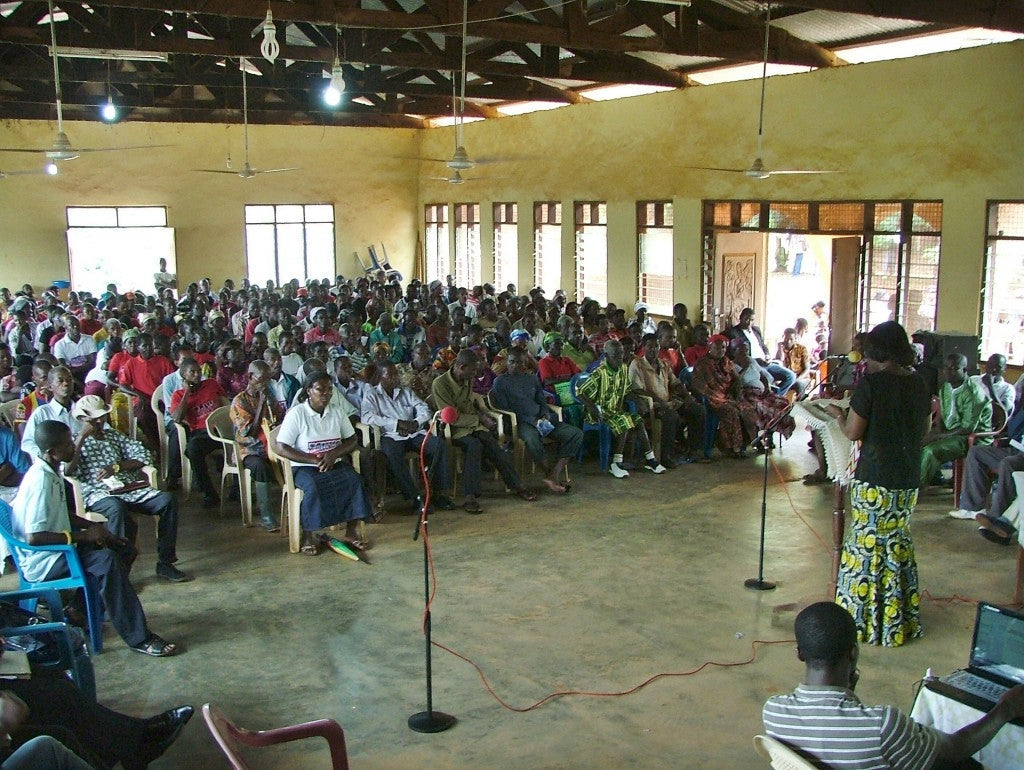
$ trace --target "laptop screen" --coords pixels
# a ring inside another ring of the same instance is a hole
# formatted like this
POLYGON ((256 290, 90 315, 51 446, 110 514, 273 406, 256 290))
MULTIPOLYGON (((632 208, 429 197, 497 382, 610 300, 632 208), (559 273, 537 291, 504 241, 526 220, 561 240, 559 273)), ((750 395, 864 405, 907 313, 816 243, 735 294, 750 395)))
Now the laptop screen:
POLYGON ((1024 616, 1001 607, 982 602, 979 603, 970 663, 970 668, 977 672, 981 672, 1010 683, 1024 684, 1024 616))

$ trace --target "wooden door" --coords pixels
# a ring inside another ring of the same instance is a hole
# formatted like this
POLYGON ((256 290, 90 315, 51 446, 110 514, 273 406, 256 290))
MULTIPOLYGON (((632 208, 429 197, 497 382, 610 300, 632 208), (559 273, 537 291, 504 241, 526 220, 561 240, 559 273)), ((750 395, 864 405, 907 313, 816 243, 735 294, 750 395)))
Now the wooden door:
POLYGON ((861 238, 856 236, 834 238, 832 242, 832 266, 830 300, 829 307, 831 332, 827 351, 831 355, 845 355, 850 349, 851 341, 857 327, 858 287, 859 266, 861 255, 861 238))

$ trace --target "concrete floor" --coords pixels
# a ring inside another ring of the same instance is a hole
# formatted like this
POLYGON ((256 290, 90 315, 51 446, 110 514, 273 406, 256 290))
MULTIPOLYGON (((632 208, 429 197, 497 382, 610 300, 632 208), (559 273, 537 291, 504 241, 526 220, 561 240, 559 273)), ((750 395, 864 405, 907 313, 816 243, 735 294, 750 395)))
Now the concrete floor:
MULTIPOLYGON (((459 718, 449 732, 426 736, 407 729, 406 718, 424 707, 421 545, 412 541, 413 518, 394 514, 372 527, 374 564, 365 566, 328 553, 312 558, 288 553, 284 539, 241 526, 236 503, 225 517, 185 504, 179 541, 180 567, 195 574, 195 582, 173 586, 155 581, 152 529, 144 526, 143 554, 133 572, 153 629, 187 648, 179 657, 156 661, 130 652, 107 625, 106 651, 95 659, 100 701, 131 714, 148 714, 179 703, 215 702, 246 727, 263 728, 330 716, 343 725, 355 768, 619 768, 759 768, 750 738, 761 731, 760 710, 766 696, 791 689, 803 673, 791 642, 758 648, 753 663, 684 675, 709 660, 739 665, 750 659, 753 640, 790 640, 794 613, 777 606, 824 599, 830 566, 831 488, 800 485, 813 463, 802 429, 773 456, 785 484, 770 476, 765 574, 779 586, 766 594, 745 589, 742 580, 756 575, 761 473, 760 459, 687 466, 658 477, 637 474, 621 482, 599 473, 593 460, 575 470, 572 494, 529 504, 504 496, 493 482, 482 517, 454 511, 432 517, 432 538, 438 581, 433 638, 478 662, 501 699, 520 710, 558 690, 625 691, 660 673, 673 673, 626 697, 562 697, 522 714, 505 709, 488 694, 473 667, 438 649, 434 656, 434 706, 459 718)), ((912 523, 923 589, 935 597, 963 596, 1008 603, 1013 594, 1014 550, 991 545, 976 535, 970 523, 948 519, 951 494, 924 495, 912 523)), ((974 604, 937 598, 923 601, 924 638, 897 650, 862 649, 860 694, 865 700, 911 708, 915 682, 929 665, 944 673, 967 660, 974 604)), ((200 715, 155 768, 226 767, 200 715)), ((329 766, 323 741, 307 741, 250 756, 255 767, 312 768, 329 766)))

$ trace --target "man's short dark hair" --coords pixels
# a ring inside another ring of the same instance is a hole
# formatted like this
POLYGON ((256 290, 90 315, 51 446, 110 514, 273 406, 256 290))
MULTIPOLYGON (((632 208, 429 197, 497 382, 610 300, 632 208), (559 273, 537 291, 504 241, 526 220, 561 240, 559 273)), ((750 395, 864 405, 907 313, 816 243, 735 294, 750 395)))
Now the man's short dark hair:
POLYGON ((473 350, 463 349, 455 358, 454 365, 462 366, 477 365, 479 362, 479 357, 473 350))
POLYGON ((853 619, 849 612, 834 602, 823 601, 810 605, 799 613, 795 621, 795 630, 798 652, 806 664, 815 667, 824 668, 832 666, 857 645, 857 630, 853 619))
POLYGON ((70 429, 65 423, 54 420, 45 420, 39 422, 35 428, 34 437, 35 442, 41 452, 46 452, 52 450, 65 440, 70 433, 70 429))

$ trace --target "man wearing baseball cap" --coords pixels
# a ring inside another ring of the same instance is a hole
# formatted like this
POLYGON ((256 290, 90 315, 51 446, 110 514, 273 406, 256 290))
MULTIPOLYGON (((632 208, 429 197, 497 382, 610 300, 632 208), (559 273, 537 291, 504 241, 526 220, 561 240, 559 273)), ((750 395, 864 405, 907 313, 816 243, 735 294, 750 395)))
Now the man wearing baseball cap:
POLYGON ((135 513, 158 517, 156 576, 171 582, 188 582, 192 577, 175 567, 178 518, 177 502, 172 494, 155 489, 139 476, 142 468, 150 464, 151 458, 144 445, 107 426, 107 417, 111 410, 101 397, 93 395, 81 398, 72 409, 72 416, 80 426, 75 443, 74 455, 65 468, 65 474, 81 481, 85 505, 90 510, 104 515, 107 519, 106 527, 114 535, 134 542, 137 528, 130 514, 135 513))

